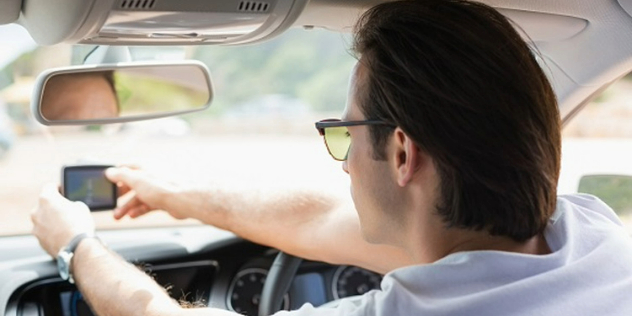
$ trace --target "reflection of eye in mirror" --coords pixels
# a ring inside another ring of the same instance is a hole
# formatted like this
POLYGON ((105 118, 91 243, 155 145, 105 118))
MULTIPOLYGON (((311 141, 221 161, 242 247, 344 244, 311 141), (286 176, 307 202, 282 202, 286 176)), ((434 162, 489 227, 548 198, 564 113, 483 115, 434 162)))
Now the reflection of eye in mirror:
POLYGON ((51 77, 47 82, 42 99, 41 114, 48 120, 54 121, 63 120, 83 120, 118 117, 120 113, 114 82, 114 71, 97 71, 93 72, 62 74, 51 77))
POLYGON ((83 124, 99 124, 132 121, 175 115, 205 109, 213 96, 207 69, 197 64, 177 64, 175 65, 136 65, 88 68, 84 66, 71 68, 43 75, 40 94, 34 109, 36 117, 41 123, 48 125, 83 124))

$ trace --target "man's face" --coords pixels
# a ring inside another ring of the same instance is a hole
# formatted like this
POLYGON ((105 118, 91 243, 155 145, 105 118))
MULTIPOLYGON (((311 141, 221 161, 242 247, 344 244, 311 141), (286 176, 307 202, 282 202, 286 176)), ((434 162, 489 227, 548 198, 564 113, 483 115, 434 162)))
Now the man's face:
MULTIPOLYGON (((399 191, 392 171, 389 165, 389 158, 385 161, 374 160, 372 143, 368 126, 350 126, 348 128, 351 139, 351 144, 346 161, 343 162, 343 170, 350 175, 351 183, 351 194, 360 220, 363 236, 368 242, 377 243, 386 243, 391 244, 396 243, 397 232, 401 230, 401 212, 398 202, 399 191)), ((365 93, 363 81, 363 67, 359 62, 353 72, 350 84, 346 107, 342 119, 344 121, 359 121, 367 119, 360 110, 357 103, 359 93, 365 93)))
POLYGON ((44 92, 42 108, 42 113, 45 118, 52 121, 59 120, 82 120, 108 118, 117 117, 119 113, 117 97, 108 81, 102 76, 78 75, 75 76, 69 75, 63 76, 56 76, 49 81, 44 92))

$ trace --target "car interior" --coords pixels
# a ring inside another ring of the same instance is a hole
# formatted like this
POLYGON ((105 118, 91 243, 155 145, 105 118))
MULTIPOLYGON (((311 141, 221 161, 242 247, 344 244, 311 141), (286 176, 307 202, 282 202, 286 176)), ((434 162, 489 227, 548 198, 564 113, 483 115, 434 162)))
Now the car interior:
MULTIPOLYGON (((94 315, 76 287, 60 278, 56 265, 29 233, 28 208, 36 204, 39 187, 27 179, 59 179, 59 169, 46 164, 100 163, 120 164, 119 157, 134 158, 175 178, 217 179, 236 187, 308 185, 348 195, 348 181, 337 163, 331 162, 312 123, 319 119, 339 116, 344 106, 346 80, 355 60, 348 51, 353 24, 365 10, 386 0, 26 0, 0 0, 0 24, 21 29, 0 46, 18 46, 18 38, 33 42, 29 50, 68 47, 74 61, 41 71, 28 87, 24 122, 19 133, 31 136, 4 143, 0 119, 0 191, 1 218, 0 231, 0 316, 73 316, 94 315), (68 118, 44 110, 55 78, 94 73, 113 74, 119 82, 134 82, 125 103, 118 101, 116 117, 68 118), (294 82, 307 81, 308 74, 293 75, 290 70, 266 71, 260 58, 281 44, 295 48, 294 55, 269 57, 308 65, 337 84, 310 90, 312 98, 327 100, 321 111, 312 113, 302 101, 284 96, 288 91, 274 81, 283 76, 294 82), (160 94, 160 102, 167 104, 185 98, 190 107, 140 107, 133 94, 142 95, 142 77, 152 75, 147 86, 155 87, 155 80, 165 80, 174 98, 160 94), (232 80, 240 81, 235 99, 224 99, 228 93, 228 70, 240 63, 254 72, 232 80), (256 138, 215 136, 221 130, 246 130, 256 138), (196 118, 219 117, 219 110, 224 114, 212 124, 197 123, 196 118), (279 139, 266 135, 271 128, 291 136, 279 139), (18 155, 26 145, 35 148, 23 157, 18 155), (22 169, 12 167, 13 160, 25 163, 22 169), (302 46, 309 41, 327 44, 318 46, 302 46), (17 195, 26 202, 8 203, 17 195), (251 98, 257 89, 264 97, 251 98), (238 107, 230 100, 245 100, 238 107), (307 156, 314 157, 308 162, 300 162, 307 156), (245 57, 238 59, 237 52, 243 52, 245 57), (231 54, 238 62, 230 63, 231 54), (8 159, 2 156, 5 146, 8 159)), ((247 241, 229 232, 188 220, 176 221, 161 213, 147 219, 116 222, 107 211, 94 213, 100 238, 114 251, 153 277, 174 299, 194 307, 213 306, 246 315, 260 315, 260 304, 272 304, 269 311, 296 309, 308 302, 317 307, 379 288, 382 275, 361 268, 288 258, 275 249, 247 241)), ((604 101, 603 92, 613 91, 632 69, 632 38, 632 0, 478 0, 496 8, 510 19, 532 47, 557 94, 561 116, 567 133, 583 134, 588 129, 571 125, 596 106, 590 105, 604 101)), ((627 141, 616 142, 591 139, 589 149, 577 149, 580 143, 571 139, 563 145, 576 153, 564 156, 559 193, 601 189, 611 178, 591 189, 586 179, 604 180, 596 175, 621 176, 632 187, 629 153, 613 154, 609 151, 631 144, 627 141)), ((10 101, 0 72, 0 97, 12 119, 22 115, 10 101)), ((37 55, 18 55, 23 65, 35 64, 37 55)), ((612 115, 625 118, 628 112, 617 112, 612 115)), ((627 226, 627 212, 619 213, 627 226)), ((0 39, 8 29, 0 27, 0 39)))

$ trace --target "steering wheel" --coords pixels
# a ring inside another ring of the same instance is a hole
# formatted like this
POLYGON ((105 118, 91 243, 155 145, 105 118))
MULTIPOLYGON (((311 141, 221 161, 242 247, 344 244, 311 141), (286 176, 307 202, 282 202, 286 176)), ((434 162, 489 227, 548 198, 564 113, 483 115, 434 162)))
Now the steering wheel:
MULTIPOLYGON (((283 298, 290 288, 292 281, 302 261, 302 259, 286 253, 279 251, 268 273, 261 295, 258 316, 270 316, 277 312, 281 309, 283 298)), ((323 308, 328 307, 334 308, 338 306, 342 299, 337 299, 324 304, 319 307, 323 308)), ((362 300, 362 295, 355 295, 344 298, 344 300, 351 301, 358 301, 362 300)))
POLYGON ((267 275, 261 296, 259 308, 259 316, 268 316, 273 314, 281 309, 282 301, 284 296, 288 291, 292 281, 303 259, 285 253, 280 251, 277 255, 267 275))

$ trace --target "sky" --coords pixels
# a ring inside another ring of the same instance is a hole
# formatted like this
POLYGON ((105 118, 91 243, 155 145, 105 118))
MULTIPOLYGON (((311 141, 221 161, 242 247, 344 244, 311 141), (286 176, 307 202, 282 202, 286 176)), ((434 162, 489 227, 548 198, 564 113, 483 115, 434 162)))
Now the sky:
POLYGON ((25 52, 30 51, 38 46, 25 29, 21 26, 17 24, 9 24, 7 25, 0 25, 0 69, 4 68, 4 67, 25 52))

